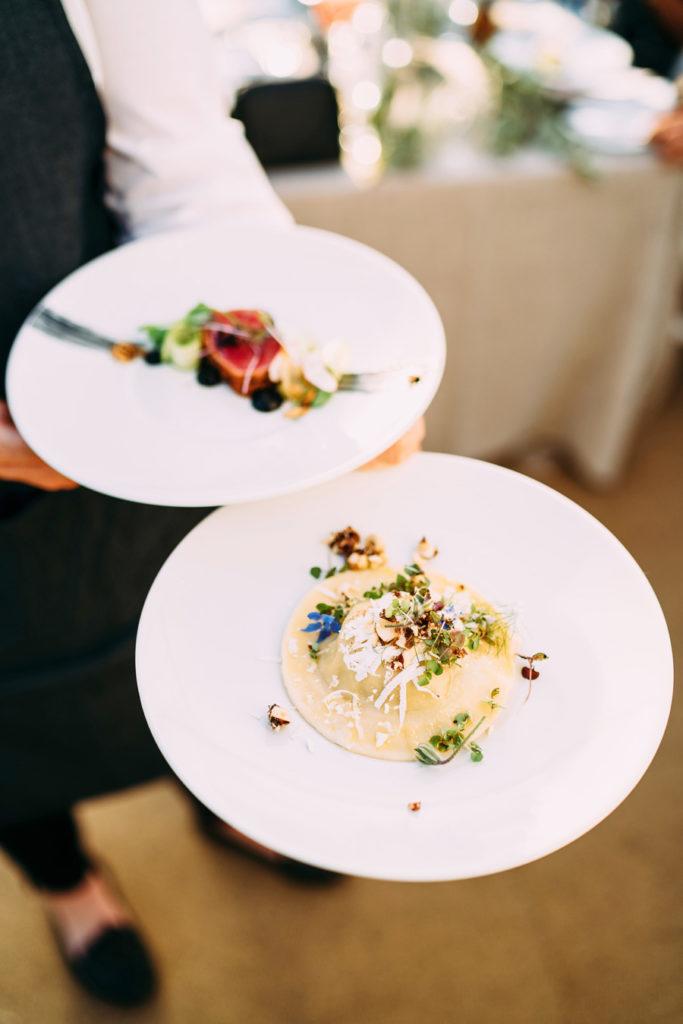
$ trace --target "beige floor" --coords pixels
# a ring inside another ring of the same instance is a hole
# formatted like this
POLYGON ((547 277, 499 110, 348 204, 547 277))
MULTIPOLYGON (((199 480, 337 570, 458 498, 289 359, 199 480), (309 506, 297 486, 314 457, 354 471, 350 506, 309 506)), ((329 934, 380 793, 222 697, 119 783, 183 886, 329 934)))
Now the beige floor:
MULTIPOLYGON (((449 1021, 485 1024, 668 1024, 683 1020, 683 997, 680 980, 682 876, 681 754, 683 725, 679 701, 659 755, 640 786, 608 820, 572 846, 537 863, 501 875, 460 883, 413 886, 350 880, 331 891, 309 891, 285 882, 261 867, 206 845, 190 828, 185 803, 169 784, 159 784, 85 807, 82 816, 94 845, 108 856, 149 933, 163 976, 162 994, 147 1009, 124 1014, 98 1007, 80 993, 65 977, 36 904, 4 863, 0 867, 0 1024, 105 1024, 125 1018, 138 1024, 406 1024, 449 1021)), ((647 430, 623 485, 606 495, 590 494, 558 472, 542 471, 543 477, 597 514, 633 551, 658 591, 670 624, 679 665, 683 662, 683 390, 647 430)))

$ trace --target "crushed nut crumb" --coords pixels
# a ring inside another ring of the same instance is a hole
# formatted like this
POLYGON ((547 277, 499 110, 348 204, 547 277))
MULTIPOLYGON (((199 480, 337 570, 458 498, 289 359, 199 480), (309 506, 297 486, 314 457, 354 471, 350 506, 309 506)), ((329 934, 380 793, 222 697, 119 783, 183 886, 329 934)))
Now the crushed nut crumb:
POLYGON ((349 526, 342 530, 332 533, 327 540, 327 544, 334 553, 344 558, 347 568, 356 571, 360 571, 383 566, 387 559, 384 544, 376 535, 369 535, 363 542, 358 531, 349 526))
POLYGON ((344 529, 331 534, 327 542, 332 551, 344 557, 348 557, 360 547, 360 536, 358 532, 350 526, 344 529))
POLYGON ((430 560, 434 558, 438 555, 438 548, 433 544, 423 535, 417 546, 416 552, 417 558, 424 560, 430 560))
POLYGON ((350 569, 358 571, 364 570, 370 568, 370 561, 367 555, 361 551, 353 551, 347 558, 347 564, 350 569))
POLYGON ((272 704, 268 707, 267 714, 268 722, 273 730, 277 731, 282 727, 291 723, 291 719, 287 711, 278 704, 272 704))
POLYGON ((384 544, 376 535, 372 534, 366 538, 364 545, 364 551, 368 556, 375 555, 383 555, 385 552, 384 544))
POLYGON ((407 806, 409 811, 416 812, 420 811, 421 807, 421 801, 413 801, 409 802, 407 806))
POLYGON ((126 362, 131 361, 142 355, 144 351, 140 345, 128 342, 119 342, 112 345, 111 350, 111 354, 117 361, 126 362))

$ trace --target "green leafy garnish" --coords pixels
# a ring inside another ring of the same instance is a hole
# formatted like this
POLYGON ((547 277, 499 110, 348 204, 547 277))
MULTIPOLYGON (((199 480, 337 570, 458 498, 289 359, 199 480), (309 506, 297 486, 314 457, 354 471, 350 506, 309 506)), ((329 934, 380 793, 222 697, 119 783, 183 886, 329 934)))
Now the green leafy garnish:
POLYGON ((160 348, 166 335, 168 328, 155 325, 149 324, 141 326, 140 330, 144 332, 153 345, 157 348, 160 348))
POLYGON ((331 615, 340 622, 342 622, 346 614, 346 610, 342 604, 333 606, 323 602, 316 604, 316 610, 321 613, 331 615))
POLYGON ((415 750, 416 758, 422 763, 428 765, 437 765, 443 763, 442 761, 430 746, 426 745, 419 745, 415 750))
POLYGON ((316 395, 311 404, 311 408, 319 408, 325 405, 329 401, 332 396, 332 392, 328 392, 318 389, 316 395))
POLYGON ((213 315, 213 310, 204 303, 199 303, 188 312, 184 319, 186 324, 193 327, 202 327, 212 319, 213 315))
POLYGON ((478 745, 471 742, 472 737, 484 722, 485 718, 481 718, 473 728, 465 735, 464 728, 470 717, 469 713, 463 711, 453 719, 454 728, 432 736, 427 744, 422 744, 415 748, 415 753, 417 760, 426 765, 444 765, 448 763, 464 748, 469 749, 471 761, 477 763, 483 760, 483 753, 478 745), (442 758, 440 754, 448 755, 442 758))

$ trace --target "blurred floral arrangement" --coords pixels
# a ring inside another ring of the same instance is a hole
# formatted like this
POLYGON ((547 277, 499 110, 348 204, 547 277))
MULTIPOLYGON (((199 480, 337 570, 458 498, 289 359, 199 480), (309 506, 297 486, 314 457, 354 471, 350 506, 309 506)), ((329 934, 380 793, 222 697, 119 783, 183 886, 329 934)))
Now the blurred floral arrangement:
POLYGON ((307 0, 299 0, 310 9, 325 45, 328 74, 341 100, 341 145, 346 166, 355 178, 374 179, 388 168, 416 168, 445 136, 469 135, 495 155, 506 155, 529 145, 553 151, 584 177, 592 174, 587 152, 571 134, 564 121, 564 101, 548 93, 536 77, 510 69, 488 53, 487 44, 496 31, 488 0, 307 0))
POLYGON ((492 113, 486 120, 484 142, 489 150, 497 155, 504 156, 526 146, 533 145, 554 153, 565 160, 581 178, 591 179, 597 175, 586 148, 574 136, 567 126, 563 116, 566 105, 563 101, 548 95, 535 78, 513 71, 490 57, 485 57, 485 62, 490 74, 494 99, 492 113))

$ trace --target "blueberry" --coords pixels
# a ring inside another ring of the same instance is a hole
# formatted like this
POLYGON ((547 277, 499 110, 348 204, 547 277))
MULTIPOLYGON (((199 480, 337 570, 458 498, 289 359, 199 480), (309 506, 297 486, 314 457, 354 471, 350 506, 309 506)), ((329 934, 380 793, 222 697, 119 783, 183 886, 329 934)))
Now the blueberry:
POLYGON ((214 386, 222 382, 222 378, 220 372, 217 367, 212 364, 208 358, 204 357, 200 361, 197 373, 197 379, 198 383, 204 386, 214 386))
POLYGON ((161 354, 159 349, 155 348, 151 349, 145 353, 144 358, 145 362, 150 365, 157 365, 161 363, 161 354))
POLYGON ((271 385, 258 389, 252 394, 251 399, 252 404, 255 409, 262 412, 270 412, 279 408, 282 404, 284 400, 276 385, 271 385))

